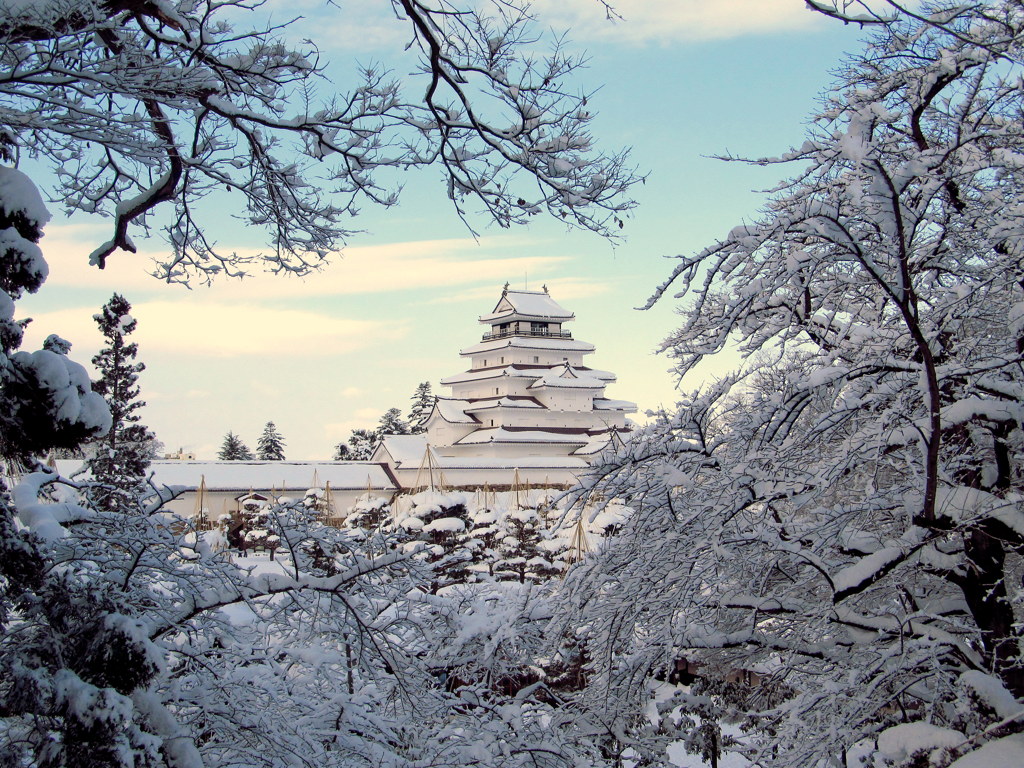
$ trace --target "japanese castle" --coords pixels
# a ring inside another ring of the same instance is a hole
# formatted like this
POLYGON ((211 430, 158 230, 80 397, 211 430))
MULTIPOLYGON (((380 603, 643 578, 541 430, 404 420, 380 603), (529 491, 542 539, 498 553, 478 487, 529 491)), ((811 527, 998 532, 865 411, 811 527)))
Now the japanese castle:
POLYGON ((451 388, 451 395, 437 400, 422 435, 386 437, 371 460, 387 464, 405 489, 422 485, 424 470, 443 472, 447 485, 464 487, 512 485, 514 471, 521 481, 562 485, 572 484, 590 461, 615 435, 630 430, 627 414, 637 411, 634 403, 605 397, 605 387, 616 380, 615 374, 586 366, 583 359, 595 351, 594 345, 575 339, 565 326, 576 317, 554 300, 547 291, 512 290, 506 285, 494 309, 478 319, 487 329, 479 342, 461 350, 460 355, 468 362, 469 369, 440 381, 443 386, 451 388))
MULTIPOLYGON (((181 494, 166 506, 175 512, 213 520, 238 508, 244 499, 303 498, 309 489, 322 489, 332 518, 341 519, 356 500, 367 493, 392 498, 427 488, 502 489, 573 486, 602 448, 632 427, 626 415, 637 411, 634 403, 605 397, 605 387, 617 380, 613 373, 585 366, 584 359, 596 350, 592 344, 574 339, 566 327, 575 317, 552 298, 547 291, 512 290, 506 285, 494 309, 478 319, 486 328, 481 340, 460 351, 469 368, 440 382, 451 389, 450 396, 438 398, 427 421, 425 434, 386 436, 369 461, 327 462, 289 461, 216 461, 170 460, 151 462, 152 483, 176 488, 181 494)), ((80 467, 80 459, 56 462, 67 477, 80 467)))

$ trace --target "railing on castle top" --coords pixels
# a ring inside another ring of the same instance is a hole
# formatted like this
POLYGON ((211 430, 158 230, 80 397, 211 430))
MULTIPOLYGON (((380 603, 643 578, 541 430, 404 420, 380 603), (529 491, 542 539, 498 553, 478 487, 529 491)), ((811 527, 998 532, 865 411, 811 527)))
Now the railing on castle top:
POLYGON ((483 334, 482 340, 485 341, 513 336, 544 337, 567 339, 572 339, 571 331, 557 331, 524 329, 504 329, 483 334))

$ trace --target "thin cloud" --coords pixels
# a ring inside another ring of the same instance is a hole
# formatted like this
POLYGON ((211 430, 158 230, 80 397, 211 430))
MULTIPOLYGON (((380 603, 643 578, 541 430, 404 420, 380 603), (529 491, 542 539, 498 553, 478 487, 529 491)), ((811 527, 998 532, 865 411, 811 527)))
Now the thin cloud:
MULTIPOLYGON (((572 42, 582 44, 598 41, 641 45, 728 39, 747 35, 810 30, 824 21, 822 17, 809 11, 797 0, 610 0, 617 17, 609 18, 604 5, 597 0, 534 0, 532 7, 540 29, 551 28, 556 32, 568 31, 572 42)), ((286 14, 303 17, 287 32, 294 40, 309 36, 326 52, 354 54, 387 53, 390 60, 399 54, 413 36, 409 21, 397 18, 389 3, 341 2, 335 7, 318 7, 305 0, 295 4, 282 0, 273 0, 275 15, 283 19, 286 14)))
MULTIPOLYGON (((537 251, 539 244, 524 237, 507 236, 478 239, 458 238, 391 243, 352 247, 337 255, 322 269, 303 278, 259 272, 242 279, 219 279, 210 286, 197 286, 193 292, 210 300, 247 300, 382 293, 414 289, 429 290, 458 287, 489 281, 500 285, 510 275, 525 273, 539 275, 549 274, 569 257, 521 255, 524 251, 537 251)), ((83 242, 95 241, 102 230, 94 225, 51 225, 43 244, 46 257, 51 267, 47 287, 104 288, 116 283, 119 290, 133 295, 165 293, 168 289, 146 273, 160 251, 142 250, 137 254, 114 254, 103 272, 88 265, 83 242)), ((235 250, 242 256, 255 256, 256 249, 224 249, 235 250)))
MULTIPOLYGON (((303 357, 332 357, 364 349, 385 340, 395 340, 404 337, 408 330, 406 324, 372 320, 341 318, 305 310, 277 309, 246 303, 216 304, 174 301, 144 301, 133 304, 132 314, 140 323, 132 338, 151 356, 156 352, 187 355, 193 357, 242 357, 256 355, 272 359, 303 357)), ((83 351, 90 354, 101 346, 101 337, 92 316, 96 309, 80 307, 36 314, 27 334, 25 348, 36 348, 50 332, 75 340, 75 359, 82 359, 83 351)))
POLYGON ((792 0, 633 0, 614 0, 611 4, 622 20, 608 19, 602 5, 594 0, 537 0, 535 7, 538 17, 551 27, 569 29, 571 39, 577 43, 618 41, 638 45, 726 39, 748 35, 813 29, 823 18, 807 10, 803 3, 792 0))

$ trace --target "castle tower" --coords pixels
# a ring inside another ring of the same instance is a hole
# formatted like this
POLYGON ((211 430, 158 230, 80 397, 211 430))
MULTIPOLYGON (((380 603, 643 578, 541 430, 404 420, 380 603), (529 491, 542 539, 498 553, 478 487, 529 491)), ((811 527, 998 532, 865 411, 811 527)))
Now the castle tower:
POLYGON ((480 342, 464 349, 459 354, 470 362, 468 371, 442 379, 441 384, 451 388, 451 396, 440 398, 426 423, 426 439, 440 457, 486 457, 499 460, 522 457, 591 456, 601 449, 615 432, 629 429, 626 415, 636 411, 635 403, 605 398, 605 387, 616 380, 615 374, 586 366, 583 359, 596 350, 592 344, 574 339, 565 327, 575 316, 550 297, 546 286, 543 291, 511 290, 507 284, 493 310, 478 319, 487 329, 480 342))

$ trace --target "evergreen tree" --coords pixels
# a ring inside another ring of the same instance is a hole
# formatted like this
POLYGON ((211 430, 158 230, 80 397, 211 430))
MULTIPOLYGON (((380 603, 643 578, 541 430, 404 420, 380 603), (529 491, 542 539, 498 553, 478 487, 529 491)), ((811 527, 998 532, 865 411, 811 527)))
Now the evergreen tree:
MULTIPOLYGON (((74 449, 84 440, 102 433, 109 424, 109 415, 101 397, 93 392, 85 369, 67 357, 68 344, 51 335, 42 349, 34 351, 20 350, 25 323, 14 318, 15 302, 26 293, 35 293, 46 279, 48 267, 37 244, 49 215, 37 190, 28 177, 16 169, 0 166, 0 230, 5 234, 0 250, 0 456, 8 460, 26 461, 33 455, 57 448, 74 449)), ((12 160, 6 144, 0 139, 0 160, 12 160)))
POLYGON ((103 509, 126 512, 138 505, 137 498, 144 489, 145 478, 152 453, 153 434, 140 421, 139 411, 146 403, 139 398, 138 374, 145 369, 145 364, 136 361, 137 344, 125 340, 137 328, 137 322, 130 314, 131 304, 116 292, 94 317, 107 344, 92 360, 101 377, 93 385, 93 390, 105 399, 111 414, 112 424, 107 434, 95 442, 95 454, 86 462, 94 478, 100 485, 92 491, 97 503, 103 509))
POLYGON ((364 461, 370 458, 378 442, 375 433, 365 429, 354 429, 351 434, 348 441, 349 451, 348 456, 348 460, 359 461, 364 461))
POLYGON ((281 461, 285 459, 284 450, 284 439, 277 430, 272 421, 267 423, 257 443, 257 458, 261 460, 281 461))
POLYGON ((500 534, 495 538, 494 553, 496 558, 493 564, 494 573, 500 580, 514 580, 524 583, 528 580, 541 581, 556 575, 562 570, 552 560, 553 547, 547 547, 543 537, 544 523, 537 510, 532 508, 507 510, 498 520, 500 534))
POLYGON ((349 461, 353 459, 352 451, 347 443, 341 442, 335 446, 335 450, 333 458, 334 461, 349 461))
POLYGON ((375 432, 376 441, 378 444, 385 435, 403 435, 410 434, 410 424, 402 418, 401 411, 397 408, 390 408, 381 417, 377 428, 375 432))
POLYGON ((422 434, 425 430, 425 423, 431 412, 436 401, 436 397, 432 394, 430 381, 420 383, 411 399, 413 404, 409 412, 407 421, 410 426, 410 434, 422 434))
POLYGON ((237 435, 230 431, 225 436, 221 449, 218 454, 218 458, 223 461, 252 460, 254 457, 251 451, 237 435))

